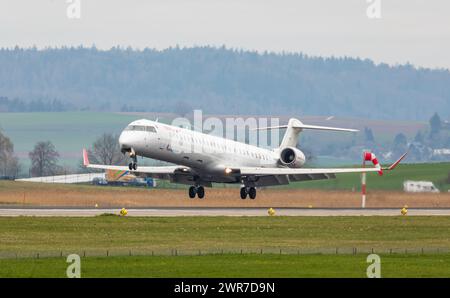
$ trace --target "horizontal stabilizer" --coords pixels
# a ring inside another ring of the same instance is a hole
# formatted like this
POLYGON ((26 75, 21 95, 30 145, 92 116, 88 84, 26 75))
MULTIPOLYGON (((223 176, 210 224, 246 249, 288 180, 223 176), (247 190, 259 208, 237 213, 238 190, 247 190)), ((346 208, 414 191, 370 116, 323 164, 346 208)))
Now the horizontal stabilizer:
MULTIPOLYGON (((358 132, 359 130, 354 129, 340 128, 334 127, 320 126, 310 125, 301 124, 297 125, 293 125, 292 128, 301 129, 301 130, 306 129, 316 130, 333 131, 352 132, 358 132)), ((288 125, 282 125, 280 126, 275 126, 258 128, 255 130, 266 130, 281 129, 285 129, 289 127, 288 125)))
POLYGON ((301 125, 296 127, 295 125, 294 128, 306 129, 319 130, 337 131, 350 132, 357 132, 360 130, 352 129, 343 128, 329 127, 323 126, 307 125, 303 124, 301 125))
POLYGON ((299 119, 291 118, 286 125, 266 127, 264 128, 257 128, 257 130, 285 129, 286 131, 282 141, 279 148, 292 147, 297 146, 299 138, 299 134, 306 129, 328 131, 353 132, 358 132, 358 130, 352 129, 332 127, 325 126, 309 125, 303 124, 299 119))

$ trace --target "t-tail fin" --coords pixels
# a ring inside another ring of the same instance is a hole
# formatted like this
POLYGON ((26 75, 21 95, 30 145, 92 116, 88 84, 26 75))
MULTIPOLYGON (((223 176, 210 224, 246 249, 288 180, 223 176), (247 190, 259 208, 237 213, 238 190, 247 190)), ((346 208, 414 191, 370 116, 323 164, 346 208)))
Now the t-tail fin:
POLYGON ((307 125, 303 124, 299 119, 291 118, 287 125, 259 128, 260 130, 265 129, 286 129, 284 136, 280 145, 280 148, 290 147, 294 147, 297 145, 300 132, 305 129, 320 130, 330 131, 353 132, 358 132, 358 130, 352 129, 341 128, 321 126, 311 125, 307 125))

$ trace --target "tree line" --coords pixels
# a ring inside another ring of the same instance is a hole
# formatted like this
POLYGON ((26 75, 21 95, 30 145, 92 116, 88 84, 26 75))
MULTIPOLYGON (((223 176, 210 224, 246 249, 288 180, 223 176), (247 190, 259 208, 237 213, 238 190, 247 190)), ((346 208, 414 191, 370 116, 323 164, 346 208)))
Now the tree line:
POLYGON ((116 47, 104 52, 95 48, 67 47, 38 50, 34 48, 22 49, 17 47, 13 49, 0 49, 0 94, 7 111, 62 110, 180 112, 199 108, 210 114, 262 114, 317 115, 328 115, 388 119, 424 120, 438 109, 444 119, 450 118, 450 71, 442 69, 429 69, 417 68, 411 65, 398 65, 376 64, 371 60, 345 57, 339 58, 312 57, 301 53, 264 53, 213 47, 171 48, 161 51, 153 49, 136 50, 116 47))
POLYGON ((51 100, 39 99, 33 99, 30 101, 25 101, 18 98, 10 99, 7 97, 0 97, 0 112, 60 112, 67 111, 73 109, 69 104, 64 104, 61 100, 55 99, 51 100))
POLYGON ((429 125, 426 129, 419 130, 413 138, 409 138, 403 133, 399 133, 394 135, 393 141, 389 148, 384 147, 383 144, 377 142, 376 138, 371 129, 366 127, 364 130, 364 143, 367 147, 372 148, 379 152, 391 152, 393 158, 409 151, 408 160, 416 162, 431 161, 439 161, 448 160, 448 156, 435 154, 435 150, 444 149, 450 149, 450 123, 441 119, 440 115, 436 112, 428 121, 429 125))

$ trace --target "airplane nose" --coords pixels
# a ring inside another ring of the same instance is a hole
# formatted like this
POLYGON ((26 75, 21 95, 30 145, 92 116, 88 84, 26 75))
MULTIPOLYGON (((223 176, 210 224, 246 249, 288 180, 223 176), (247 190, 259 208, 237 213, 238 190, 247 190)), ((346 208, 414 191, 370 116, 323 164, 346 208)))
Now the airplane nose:
POLYGON ((121 151, 123 152, 131 150, 131 143, 130 136, 126 133, 128 132, 122 132, 120 136, 119 137, 119 142, 121 151))

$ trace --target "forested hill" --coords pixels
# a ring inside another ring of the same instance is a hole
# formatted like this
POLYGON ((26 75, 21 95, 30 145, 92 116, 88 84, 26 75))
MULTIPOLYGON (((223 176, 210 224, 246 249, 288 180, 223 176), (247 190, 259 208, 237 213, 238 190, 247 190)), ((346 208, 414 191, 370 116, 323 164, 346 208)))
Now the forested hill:
POLYGON ((63 110, 139 111, 176 112, 181 114, 193 108, 201 108, 206 113, 235 114, 255 114, 328 115, 362 117, 385 119, 426 120, 437 110, 443 118, 450 118, 450 72, 446 70, 417 69, 410 65, 395 66, 375 65, 372 61, 349 58, 326 58, 310 57, 300 54, 258 54, 254 52, 229 50, 224 48, 197 47, 184 49, 176 48, 159 51, 149 49, 141 51, 115 48, 108 51, 100 51, 94 48, 70 48, 39 50, 33 49, 0 49, 0 111, 63 110))

